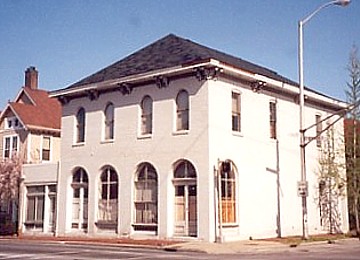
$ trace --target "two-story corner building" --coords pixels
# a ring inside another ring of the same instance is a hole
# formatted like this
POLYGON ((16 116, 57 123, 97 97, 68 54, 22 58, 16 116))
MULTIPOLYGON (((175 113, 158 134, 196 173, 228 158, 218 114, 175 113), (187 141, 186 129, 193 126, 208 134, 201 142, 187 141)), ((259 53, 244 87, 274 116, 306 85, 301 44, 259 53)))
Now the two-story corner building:
POLYGON ((48 92, 38 88, 38 72, 35 67, 29 67, 25 72, 25 86, 21 88, 14 101, 8 103, 0 116, 0 155, 2 160, 7 160, 16 156, 22 163, 22 170, 19 206, 20 218, 19 228, 21 233, 37 231, 46 233, 51 231, 55 222, 56 188, 57 182, 58 164, 60 157, 60 138, 61 106, 57 99, 50 98, 48 92))
MULTIPOLYGON (((52 92, 51 96, 56 97, 63 103, 61 157, 58 189, 57 234, 63 236, 108 236, 113 237, 147 235, 162 238, 194 237, 206 241, 243 239, 295 235, 302 235, 302 206, 298 191, 300 169, 298 85, 271 70, 171 34, 66 88, 52 92)), ((318 198, 317 159, 320 151, 317 142, 311 142, 306 148, 306 158, 308 189, 308 229, 311 234, 326 232, 328 227, 322 221, 318 198)), ((344 108, 345 104, 306 88, 305 118, 307 126, 318 122, 318 127, 306 133, 315 136, 321 127, 319 120, 344 108)), ((346 199, 339 198, 339 231, 347 231, 347 218, 346 199)))

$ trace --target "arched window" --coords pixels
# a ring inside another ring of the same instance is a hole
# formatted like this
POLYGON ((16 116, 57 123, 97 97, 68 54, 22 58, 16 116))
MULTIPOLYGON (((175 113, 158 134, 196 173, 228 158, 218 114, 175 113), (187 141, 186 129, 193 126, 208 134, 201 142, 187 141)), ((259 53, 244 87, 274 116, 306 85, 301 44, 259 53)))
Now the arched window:
POLYGON ((145 96, 142 101, 141 104, 141 134, 151 134, 152 132, 152 127, 153 107, 153 101, 150 96, 145 96))
POLYGON ((190 162, 186 161, 181 161, 183 162, 179 163, 175 169, 174 173, 174 177, 175 179, 190 178, 196 178, 196 172, 194 167, 190 162))
POLYGON ((117 174, 113 168, 109 167, 105 167, 102 172, 100 178, 101 183, 100 192, 98 218, 100 221, 115 222, 117 221, 118 203, 118 178, 117 174))
POLYGON ((76 139, 77 143, 80 143, 85 141, 85 112, 84 108, 80 108, 77 113, 76 118, 76 128, 77 132, 76 139))
POLYGON ((105 120, 104 124, 105 128, 105 140, 113 139, 114 137, 114 105, 111 103, 109 103, 106 107, 104 112, 105 120))
POLYGON ((189 96, 187 91, 183 90, 181 90, 178 94, 176 100, 176 115, 177 113, 176 128, 178 130, 189 130, 189 96))
POLYGON ((135 230, 149 230, 156 231, 157 227, 158 189, 158 183, 157 174, 153 166, 148 163, 144 163, 139 166, 136 174, 135 183, 135 230))
POLYGON ((221 195, 222 217, 222 223, 236 223, 236 184, 233 163, 230 161, 224 161, 221 165, 221 195))
POLYGON ((79 230, 87 228, 88 210, 88 176, 85 170, 81 168, 78 168, 73 175, 72 180, 73 195, 72 222, 72 228, 79 229, 79 230))

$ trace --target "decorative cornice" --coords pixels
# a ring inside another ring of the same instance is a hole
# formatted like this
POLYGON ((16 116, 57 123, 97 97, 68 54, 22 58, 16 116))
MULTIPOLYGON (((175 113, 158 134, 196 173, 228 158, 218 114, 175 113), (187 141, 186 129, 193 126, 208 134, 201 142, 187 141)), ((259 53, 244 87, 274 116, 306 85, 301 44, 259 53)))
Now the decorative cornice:
POLYGON ((221 72, 223 72, 223 69, 218 67, 214 67, 208 68, 204 67, 200 67, 195 69, 196 73, 195 76, 199 81, 208 80, 217 80, 218 77, 221 72))
POLYGON ((134 87, 130 85, 132 84, 126 83, 119 83, 118 86, 119 86, 118 89, 123 95, 130 95, 132 92, 133 88, 134 87))
POLYGON ((266 86, 266 82, 262 81, 258 81, 260 80, 252 82, 251 81, 250 86, 253 92, 258 93, 266 86))
POLYGON ((169 85, 170 81, 168 77, 160 75, 161 76, 156 76, 155 78, 155 82, 157 86, 159 89, 163 88, 167 88, 169 85))
POLYGON ((99 94, 98 90, 94 89, 90 89, 86 91, 86 92, 88 96, 91 101, 96 100, 98 99, 99 95, 99 94))

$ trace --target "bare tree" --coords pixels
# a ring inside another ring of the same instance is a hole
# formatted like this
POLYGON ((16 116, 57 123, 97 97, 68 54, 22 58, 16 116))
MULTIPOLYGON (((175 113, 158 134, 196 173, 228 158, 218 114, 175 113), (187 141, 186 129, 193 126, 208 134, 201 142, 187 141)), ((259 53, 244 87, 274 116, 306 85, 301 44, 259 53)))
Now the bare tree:
POLYGON ((333 126, 327 130, 323 140, 322 139, 321 152, 319 157, 318 186, 318 198, 321 226, 331 234, 342 232, 341 227, 341 216, 339 212, 338 204, 340 198, 346 195, 345 189, 346 183, 346 175, 344 171, 345 166, 343 160, 341 160, 344 150, 342 149, 344 141, 339 137, 343 135, 335 135, 335 130, 333 126), (337 138, 334 136, 340 136, 337 138))
MULTIPOLYGON (((13 214, 18 215, 19 197, 19 187, 21 175, 22 165, 21 160, 15 157, 11 158, 13 159, 8 159, 0 161, 0 207, 9 217, 8 222, 10 221, 12 226, 17 222, 17 215, 12 220, 13 214)), ((16 226, 13 226, 11 231, 16 231, 16 226)), ((2 223, 6 225, 11 225, 8 223, 2 223)), ((3 227, 4 229, 8 227, 3 227)))
POLYGON ((350 218, 350 227, 355 228, 358 236, 360 235, 359 219, 360 203, 359 201, 360 197, 360 128, 360 110, 359 106, 360 102, 360 62, 358 56, 358 50, 356 46, 353 46, 349 56, 349 62, 347 68, 350 80, 347 83, 347 87, 345 91, 348 103, 355 105, 349 114, 345 122, 345 131, 346 153, 347 183, 350 218))

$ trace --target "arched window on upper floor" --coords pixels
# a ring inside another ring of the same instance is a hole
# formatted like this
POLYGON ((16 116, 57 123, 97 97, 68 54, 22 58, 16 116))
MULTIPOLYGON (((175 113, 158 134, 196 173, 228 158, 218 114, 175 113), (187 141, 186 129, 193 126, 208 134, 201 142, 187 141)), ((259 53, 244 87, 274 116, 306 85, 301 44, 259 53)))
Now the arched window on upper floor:
POLYGON ((176 117, 177 115, 176 122, 176 129, 177 131, 184 130, 189 130, 189 95, 187 91, 185 90, 180 90, 176 98, 176 117))
POLYGON ((104 136, 105 140, 109 140, 114 139, 114 106, 112 103, 108 103, 104 111, 104 136))
POLYGON ((141 134, 145 135, 148 134, 152 134, 152 128, 153 108, 153 101, 150 96, 146 96, 142 99, 141 106, 141 134))
POLYGON ((84 108, 80 108, 77 113, 76 116, 76 142, 79 143, 85 142, 85 110, 84 108))

